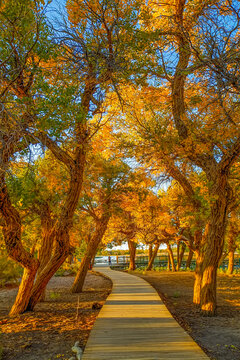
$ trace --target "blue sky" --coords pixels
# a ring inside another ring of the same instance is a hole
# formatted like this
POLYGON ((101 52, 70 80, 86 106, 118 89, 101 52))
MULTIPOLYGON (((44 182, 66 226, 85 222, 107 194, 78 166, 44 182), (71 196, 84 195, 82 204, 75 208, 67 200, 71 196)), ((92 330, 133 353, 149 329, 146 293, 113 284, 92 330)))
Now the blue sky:
POLYGON ((67 0, 52 0, 50 4, 47 7, 47 15, 49 18, 49 19, 53 18, 52 19, 56 18, 56 10, 64 6, 65 5, 67 0))

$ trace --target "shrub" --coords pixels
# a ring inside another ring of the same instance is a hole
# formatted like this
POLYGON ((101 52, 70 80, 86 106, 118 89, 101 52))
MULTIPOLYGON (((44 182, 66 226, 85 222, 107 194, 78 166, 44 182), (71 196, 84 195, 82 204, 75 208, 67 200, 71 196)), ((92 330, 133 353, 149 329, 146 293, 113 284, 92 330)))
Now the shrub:
POLYGON ((74 275, 76 274, 79 267, 79 263, 71 264, 70 264, 66 262, 56 271, 55 276, 63 276, 74 275))
POLYGON ((9 259, 8 259, 6 254, 1 254, 0 259, 0 287, 2 287, 8 284, 18 284, 19 280, 19 279, 22 275, 23 269, 18 264, 13 261, 9 259))
POLYGON ((50 291, 50 295, 49 293, 50 299, 54 300, 59 299, 61 295, 59 293, 52 291, 50 291))

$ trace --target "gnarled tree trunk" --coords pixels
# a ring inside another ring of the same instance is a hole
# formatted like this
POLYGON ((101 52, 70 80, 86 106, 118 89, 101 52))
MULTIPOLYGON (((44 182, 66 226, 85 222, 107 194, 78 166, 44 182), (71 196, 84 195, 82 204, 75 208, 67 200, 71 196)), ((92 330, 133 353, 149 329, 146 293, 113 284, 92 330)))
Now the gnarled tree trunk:
POLYGON ((137 245, 134 241, 130 240, 128 240, 128 244, 130 256, 129 269, 130 270, 135 270, 136 268, 135 260, 136 254, 136 249, 137 245))
MULTIPOLYGON (((51 257, 53 245, 53 237, 51 236, 54 224, 54 222, 51 216, 51 211, 50 207, 48 203, 44 203, 41 207, 41 213, 40 211, 41 220, 42 240, 40 248, 38 252, 38 259, 40 264, 38 270, 38 274, 40 274, 49 261, 51 257)), ((45 293, 46 287, 43 291, 39 301, 44 301, 45 299, 45 293)))
POLYGON ((79 200, 80 193, 82 188, 84 167, 85 165, 85 148, 83 144, 76 154, 75 162, 72 162, 70 169, 70 173, 71 177, 67 197, 58 221, 54 226, 54 227, 49 235, 50 243, 54 244, 51 256, 48 262, 38 275, 34 285, 27 309, 29 310, 33 310, 35 306, 42 296, 49 281, 66 259, 70 252, 69 232, 72 226, 72 219, 79 200))
POLYGON ((36 280, 34 284, 27 308, 28 311, 32 311, 44 292, 47 285, 49 281, 66 259, 69 254, 70 249, 68 229, 64 230, 63 226, 62 229, 58 229, 57 231, 53 230, 53 234, 52 234, 54 246, 53 247, 53 251, 51 257, 46 265, 41 272, 37 276, 36 280))
POLYGON ((226 227, 226 218, 230 194, 231 194, 227 180, 227 176, 222 173, 222 177, 219 173, 214 185, 214 190, 212 194, 216 199, 212 205, 210 219, 207 229, 203 250, 204 257, 203 262, 203 274, 201 288, 201 309, 204 315, 214 315, 216 311, 216 291, 217 271, 218 265, 222 255, 224 243, 224 238, 226 227))
POLYGON ((19 287, 17 296, 15 300, 14 304, 11 309, 9 315, 17 315, 22 313, 26 311, 29 301, 31 294, 34 281, 37 270, 37 266, 36 268, 31 268, 29 269, 25 268, 24 271, 20 286, 19 287))

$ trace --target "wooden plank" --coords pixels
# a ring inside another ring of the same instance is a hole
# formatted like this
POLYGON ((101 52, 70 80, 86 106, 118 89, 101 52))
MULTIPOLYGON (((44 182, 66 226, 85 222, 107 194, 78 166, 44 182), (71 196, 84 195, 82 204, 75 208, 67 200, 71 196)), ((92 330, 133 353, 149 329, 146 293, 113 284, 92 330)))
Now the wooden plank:
POLYGON ((84 352, 82 360, 142 360, 160 360, 164 359, 175 360, 205 360, 209 358, 185 331, 180 326, 173 318, 159 297, 156 291, 147 282, 140 278, 124 273, 111 270, 108 268, 97 269, 112 279, 113 283, 113 289, 105 304, 101 310, 92 330, 84 352))

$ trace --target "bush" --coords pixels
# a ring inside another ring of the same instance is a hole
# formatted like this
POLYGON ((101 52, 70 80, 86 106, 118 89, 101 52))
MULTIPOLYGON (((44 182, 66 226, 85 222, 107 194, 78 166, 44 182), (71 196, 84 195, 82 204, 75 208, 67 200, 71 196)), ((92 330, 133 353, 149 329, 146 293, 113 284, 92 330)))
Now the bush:
POLYGON ((52 291, 50 291, 50 295, 49 293, 50 299, 54 300, 59 299, 61 295, 59 293, 52 291))
POLYGON ((74 275, 76 274, 79 267, 79 263, 71 264, 70 264, 66 262, 56 271, 55 276, 63 276, 74 275))
POLYGON ((7 255, 3 254, 1 254, 0 259, 0 287, 2 287, 8 284, 18 284, 19 280, 19 279, 22 275, 23 269, 18 264, 11 260, 7 258, 7 255))

